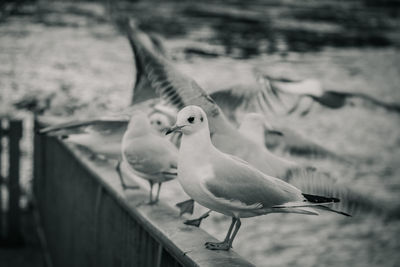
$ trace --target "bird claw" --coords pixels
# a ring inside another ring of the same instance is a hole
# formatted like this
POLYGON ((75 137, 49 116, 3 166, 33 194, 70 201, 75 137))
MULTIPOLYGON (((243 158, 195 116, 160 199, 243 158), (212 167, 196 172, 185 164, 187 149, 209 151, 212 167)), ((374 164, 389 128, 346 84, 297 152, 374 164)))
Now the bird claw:
POLYGON ((189 199, 189 200, 184 201, 176 204, 176 205, 180 210, 180 216, 181 216, 186 213, 191 214, 193 214, 194 206, 194 201, 193 199, 189 199))
POLYGON ((224 242, 206 242, 205 245, 206 249, 213 250, 224 250, 226 251, 230 249, 231 247, 228 243, 224 242))
POLYGON ((190 220, 186 220, 184 223, 184 224, 189 225, 196 226, 194 227, 199 227, 203 219, 207 218, 209 216, 210 212, 209 210, 208 212, 199 217, 200 218, 190 220))
POLYGON ((196 219, 188 220, 184 221, 184 224, 193 226, 198 227, 199 227, 203 218, 199 218, 201 219, 196 219))

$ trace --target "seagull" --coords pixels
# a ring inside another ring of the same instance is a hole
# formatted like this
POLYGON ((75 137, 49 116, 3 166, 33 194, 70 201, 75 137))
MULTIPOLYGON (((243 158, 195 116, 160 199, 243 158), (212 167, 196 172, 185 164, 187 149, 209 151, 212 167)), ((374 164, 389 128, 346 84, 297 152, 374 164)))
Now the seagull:
MULTIPOLYGON (((277 156, 272 153, 265 147, 264 134, 264 128, 268 128, 271 132, 273 129, 262 114, 256 113, 249 113, 243 116, 243 120, 238 129, 241 134, 242 134, 257 145, 259 149, 263 151, 262 153, 257 153, 257 155, 266 155, 260 160, 265 160, 271 162, 270 166, 283 167, 284 169, 280 171, 276 171, 271 167, 270 171, 280 178, 284 178, 287 174, 288 171, 292 169, 301 168, 301 166, 295 163, 285 159, 277 156)), ((211 211, 206 212, 197 218, 184 221, 185 224, 194 226, 199 227, 203 219, 207 218, 211 211)), ((178 208, 182 206, 185 208, 190 205, 193 205, 193 202, 189 202, 189 200, 177 204, 178 208)), ((193 208, 188 209, 191 211, 193 208)), ((183 213, 184 209, 180 212, 183 213)))
POLYGON ((339 202, 339 199, 335 198, 305 194, 295 187, 277 178, 264 174, 245 161, 217 149, 211 141, 207 115, 200 107, 191 105, 182 109, 177 116, 176 125, 167 132, 179 131, 183 133, 178 159, 178 180, 185 192, 197 202, 210 209, 231 217, 232 221, 225 239, 221 243, 208 242, 204 244, 206 248, 212 250, 229 250, 232 246, 233 241, 241 225, 241 218, 245 218, 263 215, 270 213, 296 213, 312 215, 319 215, 315 208, 319 208, 349 216, 351 215, 333 210, 326 205, 339 202))
MULTIPOLYGON (((162 183, 176 178, 177 174, 177 166, 178 150, 172 143, 165 138, 160 136, 151 125, 146 114, 143 112, 137 111, 131 118, 122 139, 121 150, 123 162, 127 163, 130 171, 149 182, 150 186, 149 204, 154 204, 158 202, 162 183), (154 183, 158 183, 158 190, 155 198, 152 197, 152 191, 154 183)), ((121 181, 124 188, 128 188, 123 181, 123 178, 119 168, 121 163, 117 163, 117 170, 120 175, 121 181)))
POLYGON ((349 103, 348 99, 358 98, 390 111, 400 113, 400 105, 393 103, 386 103, 366 94, 353 92, 343 92, 332 90, 324 90, 320 81, 315 79, 306 79, 298 81, 282 78, 274 78, 266 75, 264 76, 269 82, 269 87, 270 95, 275 97, 282 102, 282 95, 290 95, 296 97, 295 103, 291 108, 287 110, 287 114, 290 114, 297 110, 301 101, 305 98, 311 98, 312 100, 307 108, 301 112, 301 116, 307 115, 310 111, 314 102, 318 102, 321 106, 332 109, 338 109, 343 107, 349 103))

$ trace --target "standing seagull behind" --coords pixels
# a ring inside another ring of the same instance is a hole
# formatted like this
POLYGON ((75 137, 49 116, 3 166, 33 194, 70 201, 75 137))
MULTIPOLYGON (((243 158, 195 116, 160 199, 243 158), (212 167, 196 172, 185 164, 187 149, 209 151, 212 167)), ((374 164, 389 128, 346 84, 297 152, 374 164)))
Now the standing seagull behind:
POLYGON ((196 106, 187 106, 178 113, 176 124, 169 132, 178 131, 183 132, 178 160, 178 180, 187 194, 200 204, 210 209, 226 215, 232 217, 232 222, 224 241, 220 243, 207 242, 205 245, 207 249, 216 250, 228 250, 232 247, 232 243, 241 225, 240 219, 272 213, 296 213, 312 215, 319 215, 313 208, 318 208, 334 211, 324 205, 339 202, 339 199, 305 194, 295 187, 279 179, 264 174, 246 162, 233 156, 219 151, 211 142, 207 116, 201 108, 196 106))
MULTIPOLYGON (((151 126, 146 114, 142 112, 138 112, 133 114, 128 125, 128 127, 122 138, 121 150, 123 162, 126 162, 130 170, 135 174, 149 182, 150 186, 150 194, 148 204, 155 204, 158 200, 162 183, 176 178, 177 172, 177 164, 178 150, 172 143, 165 138, 160 136, 151 126), (152 196, 152 190, 155 183, 159 184, 155 200, 152 196)), ((126 188, 120 169, 120 164, 117 164, 117 170, 121 179, 122 185, 126 188)))

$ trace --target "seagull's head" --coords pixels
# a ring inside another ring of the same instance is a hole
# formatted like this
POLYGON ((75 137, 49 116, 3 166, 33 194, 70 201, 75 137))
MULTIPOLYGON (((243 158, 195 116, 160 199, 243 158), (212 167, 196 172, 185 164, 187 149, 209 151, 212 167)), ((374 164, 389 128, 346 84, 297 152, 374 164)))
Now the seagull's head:
POLYGON ((180 131, 185 135, 189 135, 198 131, 205 128, 208 128, 208 123, 206 114, 201 108, 197 106, 192 105, 184 108, 178 112, 176 124, 169 130, 168 130, 166 134, 169 134, 176 131, 180 131))
POLYGON ((164 114, 157 112, 156 112, 149 115, 150 124, 151 124, 153 128, 160 132, 162 132, 170 128, 171 124, 172 124, 169 119, 169 117, 164 114))

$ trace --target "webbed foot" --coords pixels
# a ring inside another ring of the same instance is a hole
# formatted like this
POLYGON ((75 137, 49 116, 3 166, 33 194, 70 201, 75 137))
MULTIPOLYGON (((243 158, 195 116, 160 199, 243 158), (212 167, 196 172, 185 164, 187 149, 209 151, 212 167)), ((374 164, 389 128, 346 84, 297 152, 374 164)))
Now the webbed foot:
POLYGON ((205 245, 206 249, 213 250, 223 250, 228 251, 230 248, 229 244, 226 242, 206 242, 205 245))
POLYGON ((194 206, 194 201, 193 199, 189 199, 189 200, 184 201, 176 204, 176 205, 180 210, 180 216, 181 216, 186 213, 191 214, 193 214, 194 206))

